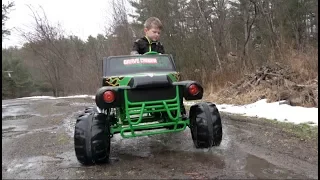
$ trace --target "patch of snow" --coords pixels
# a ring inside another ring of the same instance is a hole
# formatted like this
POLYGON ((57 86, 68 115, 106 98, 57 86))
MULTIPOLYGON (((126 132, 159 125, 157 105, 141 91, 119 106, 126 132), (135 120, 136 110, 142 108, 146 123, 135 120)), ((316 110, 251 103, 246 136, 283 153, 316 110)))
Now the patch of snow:
POLYGON ((28 97, 16 98, 19 99, 23 100, 26 99, 57 99, 55 97, 49 96, 30 96, 32 97, 28 97))
POLYGON ((85 103, 73 102, 75 103, 71 103, 70 105, 75 106, 95 106, 95 103, 85 103))
POLYGON ((318 126, 318 108, 309 108, 297 106, 292 106, 285 104, 281 101, 277 102, 267 103, 267 99, 263 99, 254 103, 240 106, 232 105, 225 104, 217 105, 218 109, 223 112, 241 114, 245 116, 264 118, 268 119, 281 121, 286 122, 291 122, 295 124, 306 123, 312 123, 318 126))
POLYGON ((76 95, 74 96, 69 96, 61 97, 57 97, 57 99, 73 98, 90 98, 95 99, 95 95, 76 95))
MULTIPOLYGON (((295 124, 306 123, 313 125, 318 125, 318 108, 309 108, 297 106, 291 106, 286 104, 282 101, 267 103, 267 99, 263 99, 254 103, 245 105, 240 105, 220 104, 216 104, 217 108, 222 112, 226 112, 235 114, 239 114, 245 116, 263 118, 280 121, 287 122, 291 122, 295 124)), ((190 105, 195 104, 194 102, 189 102, 185 105, 190 105)))

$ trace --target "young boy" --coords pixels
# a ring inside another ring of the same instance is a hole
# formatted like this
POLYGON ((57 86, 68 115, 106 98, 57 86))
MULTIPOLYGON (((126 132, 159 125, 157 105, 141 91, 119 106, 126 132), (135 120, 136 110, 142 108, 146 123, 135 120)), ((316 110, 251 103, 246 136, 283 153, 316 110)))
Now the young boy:
MULTIPOLYGON (((145 37, 139 39, 135 41, 131 52, 132 55, 137 54, 143 54, 147 52, 154 51, 159 52, 157 53, 165 54, 164 48, 162 44, 159 41, 161 32, 163 27, 161 22, 158 18, 154 17, 150 17, 145 21, 144 28, 145 37)), ((180 103, 182 107, 181 111, 183 120, 184 119, 188 118, 187 117, 185 108, 183 104, 183 98, 180 98, 180 103)))
POLYGON ((158 18, 154 17, 150 17, 145 21, 144 28, 145 37, 138 39, 135 41, 132 49, 131 54, 143 54, 147 52, 154 51, 163 54, 165 53, 163 45, 159 42, 161 32, 163 27, 161 22, 158 18))

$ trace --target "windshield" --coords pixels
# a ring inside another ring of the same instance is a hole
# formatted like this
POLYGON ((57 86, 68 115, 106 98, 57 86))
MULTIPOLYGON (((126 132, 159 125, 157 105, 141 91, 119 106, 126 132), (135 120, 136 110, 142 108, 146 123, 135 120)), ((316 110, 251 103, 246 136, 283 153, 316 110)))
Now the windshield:
POLYGON ((162 55, 158 56, 150 55, 152 56, 143 55, 139 55, 141 56, 132 56, 114 57, 108 58, 107 62, 107 67, 105 67, 104 75, 107 76, 120 75, 136 73, 151 72, 176 71, 175 70, 175 68, 171 59, 169 56, 162 55))

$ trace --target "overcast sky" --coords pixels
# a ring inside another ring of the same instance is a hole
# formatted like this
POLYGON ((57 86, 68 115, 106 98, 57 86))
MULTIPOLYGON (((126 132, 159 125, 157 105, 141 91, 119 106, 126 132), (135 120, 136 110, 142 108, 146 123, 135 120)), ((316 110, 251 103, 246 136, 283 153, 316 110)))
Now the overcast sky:
MULTIPOLYGON (((15 5, 9 15, 9 19, 6 23, 6 27, 12 29, 11 35, 6 37, 3 41, 2 46, 4 48, 11 46, 18 46, 20 47, 23 43, 22 39, 19 35, 19 32, 14 29, 15 28, 23 29, 28 30, 34 22, 32 18, 32 12, 27 5, 31 5, 32 9, 39 11, 39 15, 42 12, 39 5, 43 8, 46 14, 49 21, 53 23, 60 23, 65 31, 69 34, 73 34, 78 36, 85 41, 89 35, 95 36, 99 33, 104 33, 105 27, 112 17, 112 13, 111 0, 8 0, 10 1, 14 1, 15 5)), ((2 2, 7 4, 7 1, 2 2)))

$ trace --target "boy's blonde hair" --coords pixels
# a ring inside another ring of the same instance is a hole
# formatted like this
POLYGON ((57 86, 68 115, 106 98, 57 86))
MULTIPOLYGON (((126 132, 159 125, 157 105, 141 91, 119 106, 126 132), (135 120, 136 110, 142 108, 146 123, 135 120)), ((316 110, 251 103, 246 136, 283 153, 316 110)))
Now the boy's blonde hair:
POLYGON ((158 29, 162 30, 163 26, 161 22, 158 18, 154 17, 151 17, 147 19, 144 24, 144 27, 148 29, 155 28, 160 28, 158 29))

